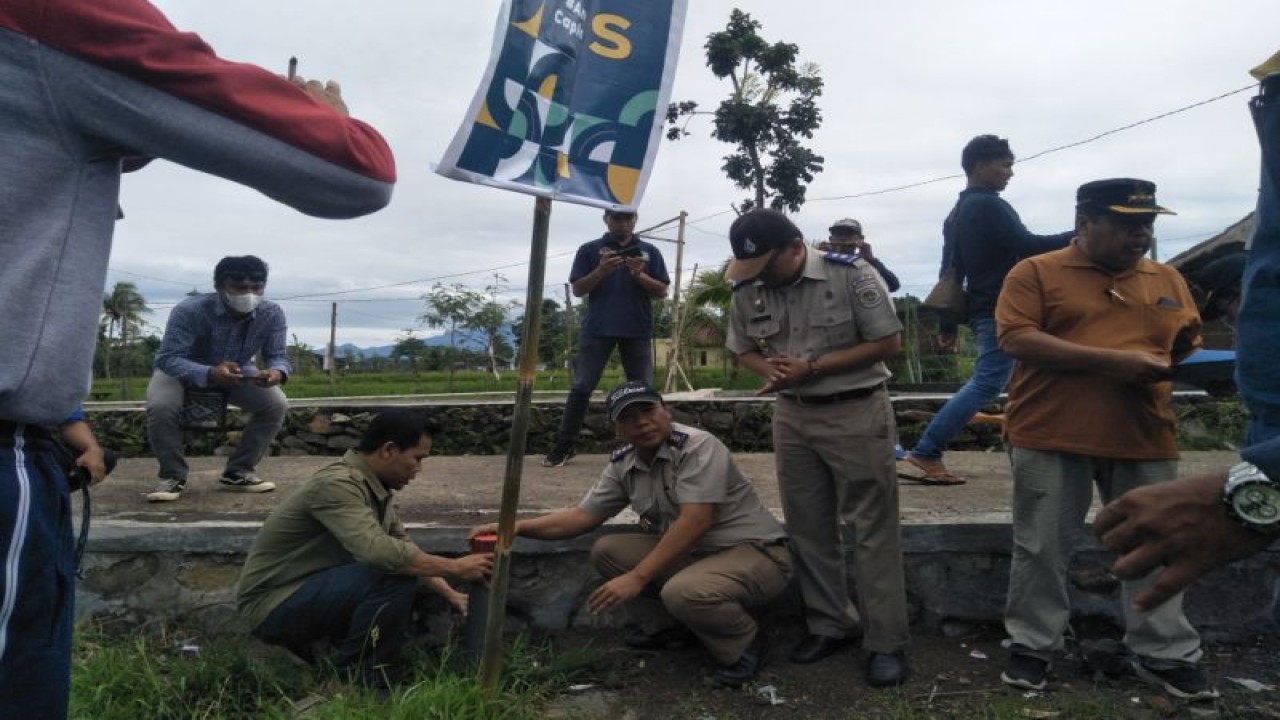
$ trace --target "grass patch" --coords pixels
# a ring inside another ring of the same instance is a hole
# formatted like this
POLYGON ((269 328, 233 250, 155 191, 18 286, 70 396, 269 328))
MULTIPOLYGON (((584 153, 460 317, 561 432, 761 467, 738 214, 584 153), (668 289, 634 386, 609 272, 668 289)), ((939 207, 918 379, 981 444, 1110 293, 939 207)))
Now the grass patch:
POLYGON ((306 719, 339 720, 356 717, 452 720, 523 720, 537 718, 546 698, 560 690, 590 666, 593 654, 587 649, 556 654, 549 643, 534 643, 519 637, 509 646, 499 690, 491 695, 482 690, 474 669, 450 644, 438 649, 411 649, 405 658, 412 675, 387 697, 338 679, 331 671, 302 666, 282 652, 236 636, 192 640, 176 630, 109 632, 101 626, 86 624, 78 627, 73 654, 71 718, 90 720, 292 719, 304 711, 306 719), (198 646, 198 650, 183 650, 184 645, 198 646))
MULTIPOLYGON (((447 372, 348 372, 335 375, 332 382, 326 373, 314 371, 293 374, 283 389, 291 399, 329 397, 446 394, 484 392, 515 392, 518 384, 517 373, 504 371, 497 380, 488 372, 472 371, 458 371, 451 380, 447 372)), ((695 387, 749 390, 757 389, 764 381, 744 369, 735 375, 718 368, 700 368, 687 372, 695 387)), ((128 399, 123 391, 121 379, 94 380, 90 398, 95 401, 144 400, 149 377, 128 378, 128 399)), ((564 371, 544 371, 538 373, 534 390, 568 392, 571 380, 564 371)), ((598 387, 603 390, 624 382, 621 368, 607 368, 598 387)), ((665 371, 659 367, 655 377, 660 385, 665 371)))

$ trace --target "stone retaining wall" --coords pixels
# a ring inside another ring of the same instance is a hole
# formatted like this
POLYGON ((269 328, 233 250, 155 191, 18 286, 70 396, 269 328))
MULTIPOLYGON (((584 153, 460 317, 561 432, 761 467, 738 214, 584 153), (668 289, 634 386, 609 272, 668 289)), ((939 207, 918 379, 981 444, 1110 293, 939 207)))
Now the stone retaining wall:
MULTIPOLYGON (((77 584, 77 613, 79 617, 104 616, 136 623, 174 619, 184 627, 216 634, 247 631, 234 607, 234 589, 242 563, 258 528, 254 523, 216 525, 113 525, 95 528, 86 557, 84 578, 77 584)), ((1008 524, 914 525, 903 529, 909 614, 915 626, 936 629, 945 622, 1000 623, 1002 616, 1012 540, 1008 524)), ((625 615, 593 616, 585 610, 584 600, 599 581, 586 556, 598 532, 572 540, 549 542, 518 538, 514 549, 508 605, 508 629, 533 628, 543 630, 620 626, 625 615)), ((1212 573, 1193 586, 1186 596, 1187 614, 1207 639, 1240 641, 1279 635, 1280 548, 1212 573)), ((1122 625, 1119 589, 1093 594, 1070 588, 1074 617, 1102 618, 1118 627, 1122 625)), ((466 544, 464 528, 410 527, 412 539, 428 553, 460 554, 466 544)), ((764 614, 799 616, 802 607, 795 584, 764 614)), ((1109 561, 1105 553, 1090 536, 1075 562, 1095 564, 1109 561)), ((448 624, 447 608, 439 602, 430 623, 434 627, 448 624)), ((613 525, 601 532, 634 531, 633 526, 613 525)))
MULTIPOLYGON (((340 455, 355 446, 370 417, 387 406, 383 404, 343 404, 337 399, 332 406, 292 408, 272 448, 272 455, 340 455)), ((710 430, 736 452, 772 452, 771 431, 773 399, 748 397, 671 402, 676 421, 710 430)), ((506 452, 513 412, 512 403, 423 403, 417 406, 446 430, 434 443, 438 455, 500 455, 506 452)), ((1243 437, 1245 414, 1238 401, 1191 395, 1177 397, 1180 444, 1186 450, 1234 449, 1233 439, 1243 437)), ((89 418, 101 442, 127 457, 149 456, 143 409, 99 410, 90 405, 89 418)), ((903 397, 893 399, 902 445, 911 448, 943 400, 903 397)), ((192 456, 227 454, 237 441, 247 416, 232 408, 226 432, 188 432, 188 454, 192 456)), ((529 454, 544 454, 551 449, 564 404, 537 401, 533 406, 527 448, 529 454)), ((579 439, 579 453, 608 453, 616 444, 601 402, 592 402, 579 439)), ((1001 447, 1001 428, 996 424, 970 424, 949 446, 951 450, 979 450, 1001 447)), ((999 405, 987 409, 998 413, 999 405)))

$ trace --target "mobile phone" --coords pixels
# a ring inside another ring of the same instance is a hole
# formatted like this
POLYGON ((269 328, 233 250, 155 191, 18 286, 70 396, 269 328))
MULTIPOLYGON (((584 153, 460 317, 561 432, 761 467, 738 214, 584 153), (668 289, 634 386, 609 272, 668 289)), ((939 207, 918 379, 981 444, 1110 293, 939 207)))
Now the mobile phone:
POLYGON ((635 257, 640 257, 643 255, 643 251, 638 247, 632 246, 615 252, 616 254, 624 258, 635 257))

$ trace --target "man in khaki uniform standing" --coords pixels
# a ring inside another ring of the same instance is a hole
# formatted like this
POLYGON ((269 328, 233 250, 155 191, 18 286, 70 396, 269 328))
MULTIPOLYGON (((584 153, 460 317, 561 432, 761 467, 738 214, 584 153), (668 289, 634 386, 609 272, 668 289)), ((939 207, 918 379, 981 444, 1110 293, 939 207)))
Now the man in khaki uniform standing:
POLYGON ((738 218, 729 231, 734 257, 725 274, 735 285, 727 345, 746 367, 767 379, 760 393, 778 393, 772 426, 781 499, 795 554, 809 633, 790 655, 793 662, 813 663, 849 644, 864 632, 864 621, 848 596, 841 524, 852 530, 858 601, 865 620, 864 646, 870 653, 866 680, 873 686, 900 685, 908 675, 904 653, 909 637, 902 563, 894 450, 895 422, 885 383, 890 374, 882 361, 900 351, 902 328, 882 279, 870 265, 851 256, 810 252, 798 227, 776 210, 756 210, 738 218))

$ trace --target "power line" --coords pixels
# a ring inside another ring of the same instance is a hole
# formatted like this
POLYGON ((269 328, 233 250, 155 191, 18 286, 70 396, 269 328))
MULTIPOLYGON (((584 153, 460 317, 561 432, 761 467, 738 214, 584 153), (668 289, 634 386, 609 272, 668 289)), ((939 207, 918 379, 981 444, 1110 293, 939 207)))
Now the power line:
MULTIPOLYGON (((484 269, 454 273, 419 279, 369 287, 321 293, 304 294, 280 298, 276 301, 291 300, 297 300, 307 298, 322 298, 391 288, 437 281, 445 279, 492 272, 527 265, 528 261, 518 262, 484 269)), ((576 248, 575 250, 547 256, 547 259, 554 259, 576 253, 576 248)))
POLYGON ((108 271, 125 275, 183 287, 192 287, 192 283, 181 282, 152 276, 125 270, 114 267, 110 267, 108 271))
MULTIPOLYGON (((1115 134, 1201 107, 1256 88, 1255 83, 1100 133, 1085 139, 1053 147, 1022 158, 1018 162, 1023 163, 1069 149, 1089 144, 1115 134)), ((529 261, 520 261, 514 263, 482 269, 448 274, 375 286, 338 291, 305 294, 276 298, 277 302, 317 299, 406 286, 491 272, 525 266, 529 261)), ((964 174, 951 174, 895 186, 838 196, 811 198, 806 202, 820 202, 855 199, 894 193, 941 182, 964 178, 964 174)), ((685 225, 695 231, 720 237, 719 233, 698 228, 698 224, 737 211, 730 209, 688 221, 685 225)), ((111 267, 113 272, 186 287, 186 283, 146 275, 111 267)), ((351 299, 343 302, 388 302, 406 299, 351 299)), ((547 260, 554 259, 574 254, 575 250, 548 256, 547 260)), ((549 287, 560 283, 548 283, 549 287)))
POLYGON ((1238 89, 1226 92, 1217 96, 1123 126, 1107 131, 1086 139, 1048 149, 1024 158, 1019 162, 1025 162, 1042 157, 1049 154, 1090 143, 1111 135, 1184 112, 1256 88, 1256 83, 1238 89))
MULTIPOLYGON (((1065 150, 1094 142, 1114 134, 1191 110, 1256 88, 1255 83, 1166 112, 1106 131, 1085 139, 1050 148, 1019 159, 1020 164, 1065 150)), ((807 202, 819 202, 854 199, 898 192, 940 182, 964 178, 964 174, 951 174, 896 186, 846 195, 807 199, 807 202)), ((687 225, 694 225, 720 216, 733 211, 728 210, 690 221, 687 225)))

